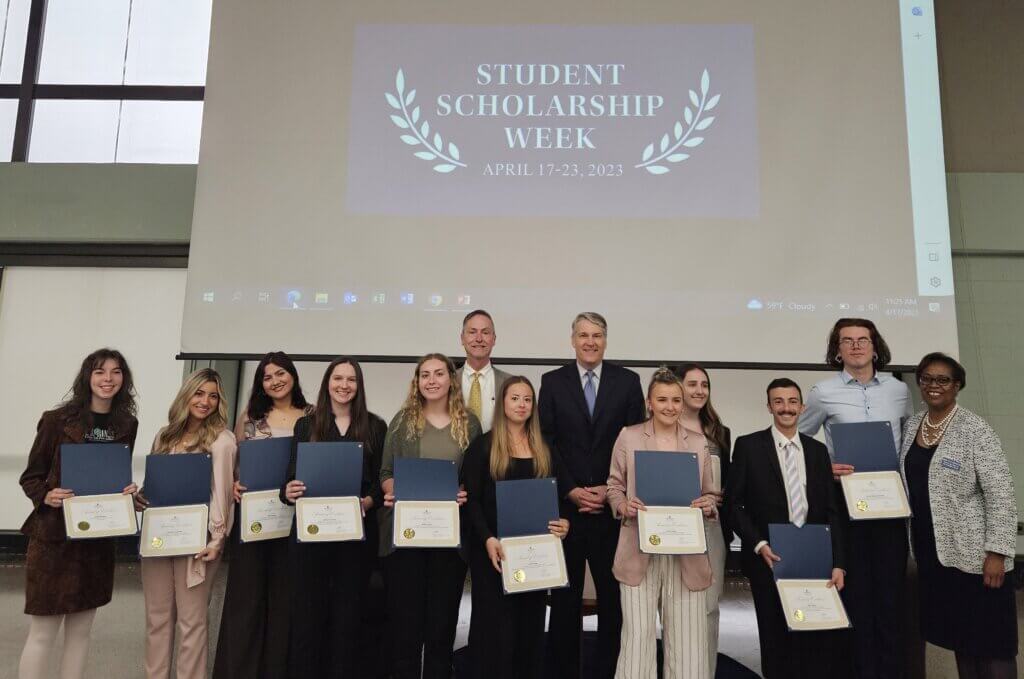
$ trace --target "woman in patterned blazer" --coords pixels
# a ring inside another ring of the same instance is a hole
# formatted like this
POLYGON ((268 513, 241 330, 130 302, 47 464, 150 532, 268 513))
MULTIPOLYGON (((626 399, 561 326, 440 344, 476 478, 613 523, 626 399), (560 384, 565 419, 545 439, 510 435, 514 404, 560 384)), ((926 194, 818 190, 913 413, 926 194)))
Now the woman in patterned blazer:
POLYGON ((957 404, 957 395, 966 384, 965 370, 956 360, 940 352, 926 355, 917 366, 916 375, 927 410, 912 417, 905 428, 901 456, 902 470, 913 514, 910 524, 911 540, 921 579, 920 617, 923 636, 928 642, 955 651, 960 679, 1011 679, 1016 676, 1017 624, 1014 591, 1006 572, 1012 570, 1015 552, 1017 512, 1013 482, 999 438, 984 419, 957 404))

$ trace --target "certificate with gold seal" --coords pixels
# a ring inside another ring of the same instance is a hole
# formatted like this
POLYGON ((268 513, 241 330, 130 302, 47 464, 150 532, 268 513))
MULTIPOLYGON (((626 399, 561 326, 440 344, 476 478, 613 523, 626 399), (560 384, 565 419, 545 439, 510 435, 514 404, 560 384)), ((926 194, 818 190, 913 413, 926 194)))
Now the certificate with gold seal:
POLYGON ((258 491, 247 491, 242 495, 239 514, 240 526, 240 538, 242 542, 251 542, 283 538, 289 535, 295 514, 295 507, 281 502, 278 489, 258 491))
POLYGON ((443 547, 454 548, 460 546, 460 531, 459 508, 457 501, 433 501, 399 500, 394 503, 394 524, 393 539, 395 548, 418 547, 443 547))
POLYGON ((829 580, 819 579, 779 579, 776 583, 787 624, 791 631, 814 631, 849 628, 851 624, 836 587, 828 587, 829 580))
POLYGON ((500 542, 505 558, 501 561, 503 589, 509 594, 564 587, 568 585, 568 578, 562 542, 558 537, 549 533, 541 535, 500 538, 500 542))
POLYGON ((140 541, 140 556, 145 557, 159 557, 197 554, 207 546, 209 505, 198 504, 178 506, 148 507, 143 513, 140 541))
POLYGON ((902 479, 897 471, 873 471, 871 472, 856 472, 840 477, 845 499, 851 520, 859 520, 905 518, 910 516, 911 512, 902 479))
POLYGON ((364 540, 364 533, 362 508, 360 498, 353 496, 342 497, 303 497, 298 499, 295 506, 296 526, 296 537, 299 542, 335 542, 364 540))
POLYGON ((640 548, 643 553, 669 555, 707 553, 707 548, 703 512, 700 508, 685 507, 647 506, 644 510, 639 511, 637 515, 640 548))
POLYGON ((129 535, 135 535, 139 530, 132 496, 121 493, 99 495, 76 496, 63 501, 63 510, 66 532, 69 539, 85 539, 129 535))

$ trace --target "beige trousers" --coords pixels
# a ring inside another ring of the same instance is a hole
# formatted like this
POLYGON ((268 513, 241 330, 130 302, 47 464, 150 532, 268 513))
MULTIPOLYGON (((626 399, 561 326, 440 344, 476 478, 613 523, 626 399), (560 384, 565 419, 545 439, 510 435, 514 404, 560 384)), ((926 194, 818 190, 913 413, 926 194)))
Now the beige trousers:
POLYGON ((709 676, 714 677, 716 672, 719 643, 720 610, 719 603, 723 591, 725 576, 725 566, 727 551, 720 523, 709 519, 706 523, 706 530, 708 553, 711 565, 713 580, 706 596, 709 657, 709 676))
POLYGON ((682 582, 678 557, 651 555, 644 580, 636 587, 620 585, 623 621, 620 651, 615 675, 616 679, 657 679, 656 649, 657 619, 660 613, 663 629, 664 679, 709 679, 706 591, 691 592, 682 582))
POLYGON ((145 672, 147 679, 169 679, 175 639, 176 627, 180 645, 176 666, 176 679, 205 679, 207 672, 208 640, 207 635, 208 609, 213 578, 220 563, 220 559, 206 564, 206 574, 203 582, 190 589, 185 584, 192 556, 143 558, 141 570, 146 617, 145 672))

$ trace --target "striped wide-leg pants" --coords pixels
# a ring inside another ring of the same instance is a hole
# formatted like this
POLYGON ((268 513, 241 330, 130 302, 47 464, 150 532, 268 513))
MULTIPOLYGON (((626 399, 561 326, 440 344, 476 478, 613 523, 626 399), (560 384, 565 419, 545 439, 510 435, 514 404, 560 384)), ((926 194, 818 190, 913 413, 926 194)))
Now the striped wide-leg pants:
POLYGON ((643 581, 636 587, 620 585, 623 621, 620 652, 615 675, 616 679, 657 679, 656 647, 658 614, 661 614, 664 654, 664 679, 710 679, 706 597, 706 591, 691 592, 682 583, 679 560, 676 556, 651 555, 643 581))

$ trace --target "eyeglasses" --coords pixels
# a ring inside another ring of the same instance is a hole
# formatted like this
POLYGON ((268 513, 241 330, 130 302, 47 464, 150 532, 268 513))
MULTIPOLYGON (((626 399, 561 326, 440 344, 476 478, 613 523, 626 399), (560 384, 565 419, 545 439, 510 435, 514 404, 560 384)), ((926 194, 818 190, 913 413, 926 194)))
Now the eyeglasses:
POLYGON ((954 382, 953 378, 946 376, 935 376, 923 375, 918 378, 918 383, 921 387, 936 386, 943 388, 947 388, 954 382))
POLYGON ((873 343, 870 338, 841 338, 838 344, 846 348, 851 348, 855 347, 859 348, 871 346, 873 343))

